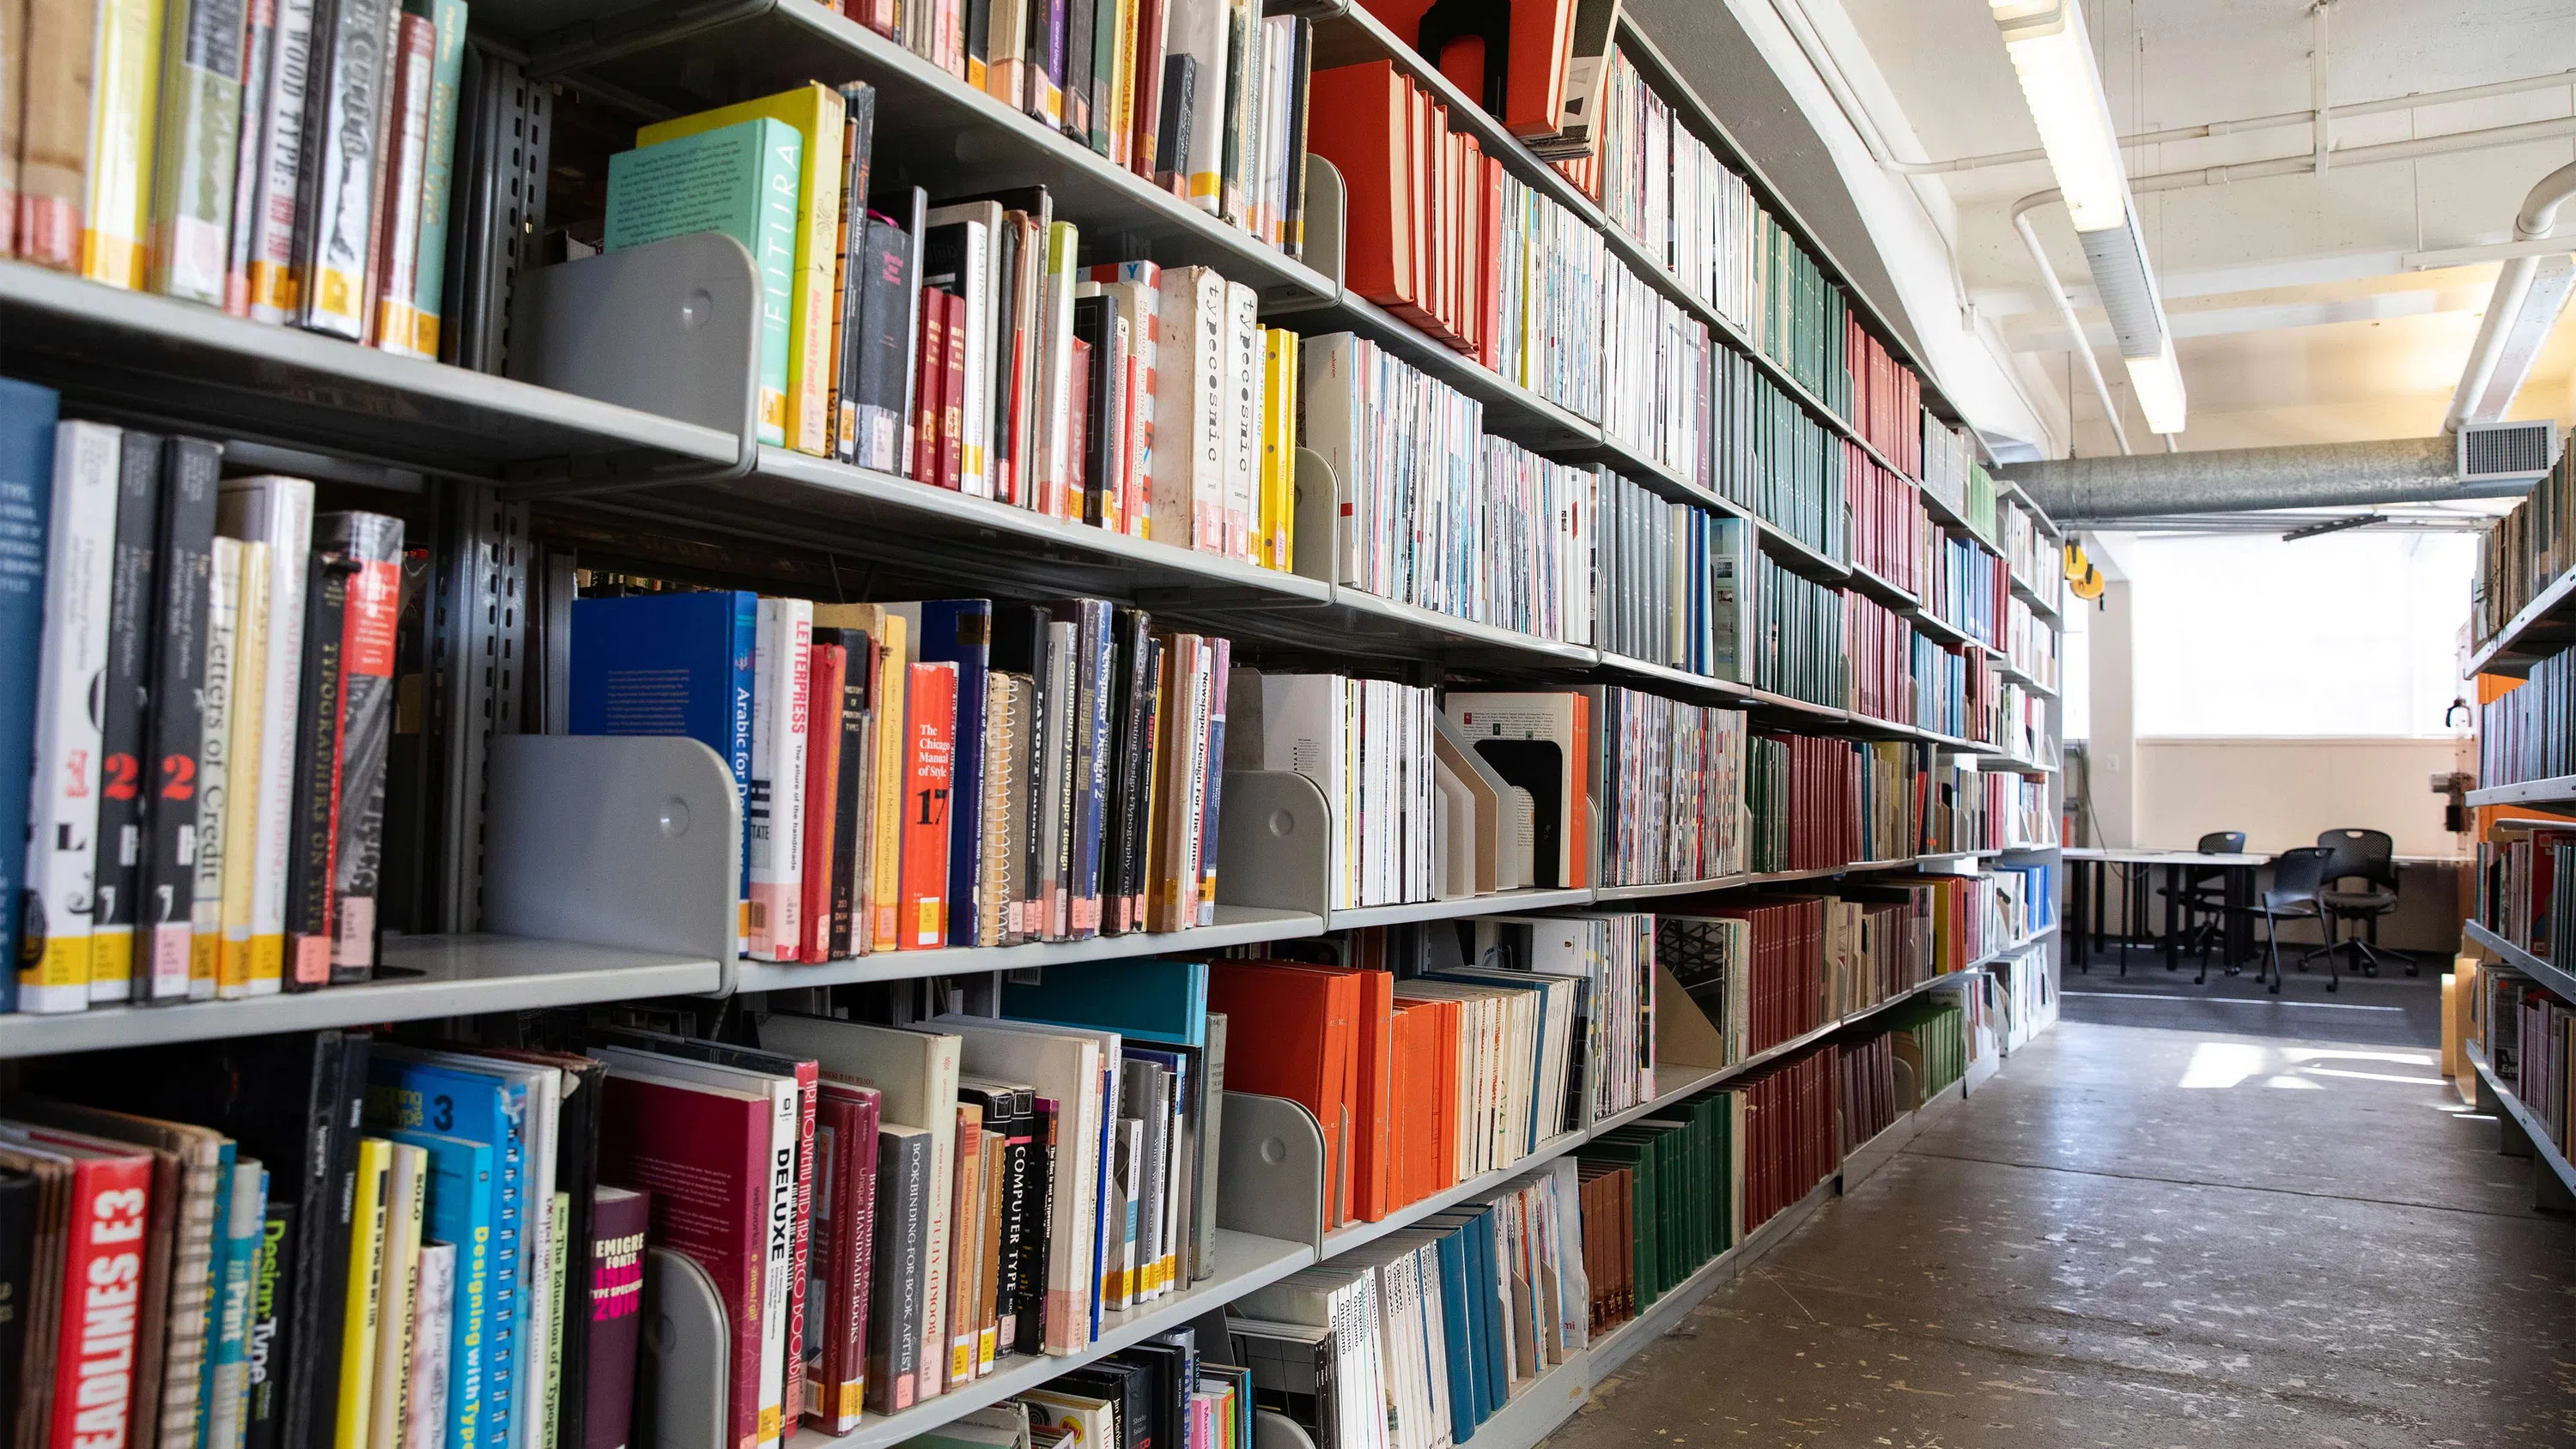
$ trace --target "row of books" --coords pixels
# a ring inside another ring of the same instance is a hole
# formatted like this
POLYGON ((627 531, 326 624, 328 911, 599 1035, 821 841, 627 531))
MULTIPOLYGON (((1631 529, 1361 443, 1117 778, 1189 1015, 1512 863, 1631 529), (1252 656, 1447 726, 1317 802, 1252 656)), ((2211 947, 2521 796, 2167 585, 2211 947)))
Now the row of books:
POLYGON ((1736 896, 1705 910, 1683 904, 1658 915, 1658 958, 1714 1030, 1721 1066, 1744 1060, 1881 1002, 1958 966, 1944 946, 1960 891, 1951 878, 1893 878, 1883 883, 1840 888, 1834 895, 1736 896))
POLYGON ((1612 264, 1605 280, 1605 397, 1600 420, 1605 436, 1698 488, 1709 487, 1713 443, 1712 346, 1707 326, 1621 264, 1612 264))
POLYGON ((2478 706, 2479 785, 2496 786, 2576 774, 2576 730, 2568 726, 2576 716, 2576 655, 2560 651, 2533 663, 2526 677, 2495 698, 2478 706))
POLYGON ((1989 872, 1993 887, 1991 898, 1997 914, 1988 927, 1988 938, 2003 946, 2025 940, 2057 920, 2056 867, 2048 862, 1996 863, 1989 872))
POLYGON ((1982 778, 1964 782, 1982 792, 1973 831, 1963 831, 1959 848, 2000 850, 2050 847, 2063 843, 2063 818, 2051 801, 2047 780, 2008 772, 1969 771, 1964 773, 1982 778))
POLYGON ((1923 414, 1920 379, 1911 367, 1897 360, 1877 337, 1870 333, 1857 314, 1846 318, 1845 366, 1850 379, 1849 405, 1839 414, 1904 477, 1918 478, 1923 471, 1919 419, 1923 414))
POLYGON ((1915 641, 1920 637, 1906 617, 1873 599, 1851 591, 1842 595, 1845 610, 1844 645, 1847 652, 1845 708, 1867 717, 1901 723, 1916 723, 1917 696, 1912 677, 1916 662, 1915 641))
POLYGON ((1928 1101, 1962 1080, 1976 1044, 1974 1016, 1983 1010, 1984 987, 1977 991, 1928 993, 1894 1007, 1880 1019, 1885 1029, 1896 1038, 1894 1045, 1900 1060, 1905 1060, 1914 1072, 1916 1106, 1928 1101))
POLYGON ((1388 60, 1316 71, 1309 148, 1338 169, 1345 183, 1345 285, 1429 337, 1583 418, 1599 419, 1603 412, 1602 340, 1605 255, 1598 235, 1571 213, 1516 181, 1467 131, 1451 129, 1445 107, 1388 60))
POLYGON ((386 760, 393 727, 393 655, 404 552, 401 520, 373 513, 315 513, 312 483, 275 476, 223 479, 219 444, 86 421, 55 421, 59 402, 48 389, 0 381, 0 471, 8 480, 23 564, 0 592, 0 713, 0 814, 12 843, 1 871, 0 937, 16 944, 18 966, 0 993, 17 1010, 59 1014, 114 1001, 153 1005, 311 990, 373 974, 386 760))
POLYGON ((1913 711, 1908 721, 1921 728, 1953 738, 1966 738, 1972 726, 1969 705, 1969 673, 1982 665, 1982 655, 1972 647, 1962 648, 1946 644, 1917 629, 1909 645, 1911 664, 1908 682, 1913 696, 1913 711))
POLYGON ((1818 553, 1839 561, 1849 556, 1852 513, 1845 496, 1844 446, 1746 357, 1730 352, 1721 357, 1717 376, 1715 492, 1818 553))
POLYGON ((1290 256, 1302 255, 1311 23, 1263 16, 1248 0, 1115 0, 1081 7, 1013 0, 954 0, 908 5, 895 0, 847 0, 837 8, 956 77, 1290 256))
POLYGON ((1753 637, 1754 526, 1749 521, 1669 499, 1606 469, 1599 477, 1597 522, 1592 534, 1594 578, 1605 595, 1596 606, 1593 642, 1605 651, 1714 678, 1747 680, 1747 648, 1753 637))
POLYGON ((2576 448, 2563 450, 2547 475, 2484 536, 2472 587, 2471 639, 2474 647, 2484 647, 2576 561, 2576 465, 2576 448))
POLYGON ((1912 761, 1919 747, 1889 742, 1860 742, 1835 737, 1756 733, 1747 746, 1746 795, 1750 824, 1746 865, 1756 873, 1824 869, 1862 861, 1894 859, 1914 853, 1900 848, 1901 835, 1887 811, 1864 808, 1864 796, 1893 803, 1913 774, 1912 761))
POLYGON ((1640 1314, 1711 1260, 1740 1242, 1762 1220, 1751 1215, 1769 1195, 1752 1185, 1779 1170, 1771 1152, 1775 1116, 1785 1104, 1768 1073, 1746 1083, 1696 1094, 1585 1145, 1576 1156, 1592 1333, 1600 1335, 1640 1314))
POLYGON ((1919 599, 1924 612, 1981 642, 2001 648, 2006 601, 2010 598, 2009 581, 2000 559, 1975 539, 1953 533, 1930 534, 1931 549, 1920 577, 1919 599))
POLYGON ((1590 638, 1594 592, 1588 548, 1594 504, 1590 470, 1544 459, 1515 444, 1484 434, 1482 404, 1413 368, 1366 338, 1337 333, 1302 340, 1299 439, 1331 468, 1339 494, 1336 580, 1383 597, 1545 638, 1581 642, 1590 638))
POLYGON ((1754 290, 1749 246, 1756 204, 1746 179, 1724 163, 1692 130, 1674 118, 1670 104, 1646 85, 1625 51, 1613 50, 1597 84, 1596 156, 1557 166, 1603 208, 1604 215, 1677 279, 1692 297, 1741 328, 1750 314, 1754 290))
POLYGON ((758 961, 819 962, 883 951, 1073 939, 1143 930, 1174 931, 1212 922, 1230 649, 1225 639, 1157 631, 1146 613, 1084 598, 1044 606, 962 598, 905 604, 825 604, 732 591, 675 590, 578 599, 571 610, 569 725, 575 734, 682 735, 701 740, 731 765, 744 810, 741 950, 758 961))
POLYGON ((19 114, 0 150, 0 252, 115 287, 146 290, 415 356, 440 355, 459 89, 468 18, 464 0, 405 5, 362 0, 269 8, 215 0, 166 5, 127 1, 34 5, 0 61, 0 79, 19 114))
POLYGON ((2016 595, 2006 601, 2002 637, 1999 642, 2012 666, 2041 685, 2053 689, 2058 685, 2059 640, 2056 628, 2016 595))
POLYGON ((1225 1325, 1251 1371, 1258 1401, 1294 1423, 1318 1449, 1432 1449, 1469 1440, 1477 1428, 1550 1368, 1568 1361, 1591 1341, 1583 1306, 1591 1292, 1578 1212, 1576 1163, 1564 1159, 1237 1300, 1226 1308, 1225 1325))
POLYGON ((1661 1012, 1657 994, 1658 964, 1657 917, 1639 912, 1598 911, 1524 918, 1486 917, 1463 922, 1467 960, 1581 977, 1587 984, 1580 1061, 1588 1065, 1588 1104, 1578 1101, 1569 1120, 1582 1126, 1637 1106, 1653 1097, 1661 1012))
POLYGON ((2047 724, 2048 701, 2018 684, 2005 679, 1988 667, 1981 672, 1989 691, 1983 696, 1972 694, 1972 705, 1980 728, 1969 738, 2004 749, 2012 758, 2045 766, 2056 764, 2057 746, 2047 724))
POLYGON ((1966 427, 1950 425, 1926 410, 1921 414, 1922 472, 1919 480, 1927 491, 1981 536, 1991 538, 1995 533, 1996 488, 1993 479, 1977 459, 1977 445, 1966 427))
POLYGON ((1198 1324, 1165 1331, 1003 1401, 955 1418, 907 1442, 944 1449, 1047 1449, 1065 1443, 1139 1449, 1158 1443, 1193 1449, 1238 1449, 1253 1442, 1257 1394, 1271 1385, 1254 1372, 1246 1352, 1255 1346, 1231 1335, 1203 1347, 1198 1324))
POLYGON ((1692 882, 1739 873, 1745 869, 1744 769, 1748 719, 1742 711, 1690 704, 1614 686, 1601 691, 1597 709, 1604 767, 1598 779, 1601 826, 1599 881, 1606 886, 1692 882))
POLYGON ((2563 967, 2576 962, 2576 889, 2568 885, 2576 876, 2561 871, 2576 864, 2576 826, 2561 826, 2538 819, 2507 819, 2496 822, 2477 846, 2475 895, 2470 918, 2526 952, 2563 967))
POLYGON ((1841 444, 1843 488, 1850 508, 1849 562, 1908 595, 1916 593, 1918 575, 1924 567, 1926 543, 1934 531, 1916 486, 1907 478, 1880 466, 1856 445, 1846 440, 1841 444))
POLYGON ((2044 599, 2057 599, 2063 580, 2056 546, 2041 532, 2036 514, 2016 498, 2008 497, 1998 500, 1995 546, 2007 564, 2012 579, 2044 599))
POLYGON ((1828 708, 1847 708, 1851 685, 1847 645, 1848 595, 1838 588, 1810 580, 1788 570, 1767 554, 1756 555, 1753 576, 1760 626, 1749 634, 1755 639, 1749 682, 1758 688, 1828 708))
POLYGON ((2486 993, 2483 1039, 2492 1071, 2537 1122, 2544 1135, 2564 1158, 2571 1149, 2571 1123, 2576 1123, 2576 1057, 2576 1009, 2522 976, 2506 971, 2487 971, 2481 977, 2486 993))
POLYGON ((1911 1103, 1901 1103, 1894 1033, 1880 1032, 1837 1043, 1838 1139, 1842 1155, 1846 1158, 1893 1125, 1911 1103))

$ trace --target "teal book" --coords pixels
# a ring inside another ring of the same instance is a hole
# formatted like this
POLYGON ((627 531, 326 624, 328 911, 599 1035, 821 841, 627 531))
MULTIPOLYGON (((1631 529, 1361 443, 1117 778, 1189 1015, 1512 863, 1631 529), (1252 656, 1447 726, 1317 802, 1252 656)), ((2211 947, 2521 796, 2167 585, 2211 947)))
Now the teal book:
POLYGON ((1117 1032, 1136 1040, 1192 1047, 1205 1046, 1208 974, 1205 962, 1152 959, 1048 964, 1035 983, 1006 982, 1000 1006, 1005 1017, 1031 1022, 1117 1032))
POLYGON ((785 444, 790 313, 793 290, 802 139, 794 128, 776 119, 760 118, 619 153, 610 159, 604 247, 615 251, 677 237, 712 232, 730 236, 745 246, 755 263, 761 290, 758 441, 779 447, 785 444))
POLYGON ((229 1195, 220 1212, 209 1372, 203 1375, 198 1449, 237 1449, 244 1439, 249 1389, 249 1332, 252 1315, 252 1285, 267 1207, 268 1173, 258 1159, 237 1158, 230 1176, 229 1195))
POLYGON ((495 1224, 497 1197, 493 1149, 486 1143, 410 1129, 398 1129, 387 1134, 396 1142, 420 1147, 428 1154, 429 1174, 422 1240, 449 1242, 457 1246, 450 1333, 447 1449, 470 1449, 490 1442, 478 1433, 489 1391, 486 1348, 499 1280, 506 1275, 497 1251, 495 1224))
POLYGON ((444 282, 462 63, 469 19, 466 0, 406 0, 403 9, 430 17, 434 27, 432 82, 419 217, 412 346, 420 355, 436 359, 440 354, 444 282))

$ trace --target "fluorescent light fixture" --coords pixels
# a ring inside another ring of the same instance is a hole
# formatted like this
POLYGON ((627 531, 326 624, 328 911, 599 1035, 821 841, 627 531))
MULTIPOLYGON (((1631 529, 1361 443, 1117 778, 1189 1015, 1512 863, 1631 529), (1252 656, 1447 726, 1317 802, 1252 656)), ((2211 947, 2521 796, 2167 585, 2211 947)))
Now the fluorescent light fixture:
POLYGON ((2112 121, 2076 0, 1990 0, 1993 15, 2001 31, 2053 172, 2078 232, 2100 231, 2125 224, 2129 193, 2112 121))
POLYGON ((2150 431, 2171 436, 2185 431, 2186 394, 2171 343, 2168 339, 2157 353, 2124 359, 2138 404, 2150 431))

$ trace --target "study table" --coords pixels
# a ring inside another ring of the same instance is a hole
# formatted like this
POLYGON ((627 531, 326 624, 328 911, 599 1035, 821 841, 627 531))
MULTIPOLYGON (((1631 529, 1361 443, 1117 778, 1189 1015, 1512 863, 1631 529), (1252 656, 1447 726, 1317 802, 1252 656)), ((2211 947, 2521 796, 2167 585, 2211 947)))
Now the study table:
MULTIPOLYGON (((2062 850, 2069 872, 2070 955, 2088 975, 2093 954, 2101 949, 2100 933, 2105 917, 2105 879, 2113 866, 2133 867, 2124 882, 2123 926, 2131 932, 2148 917, 2152 876, 2161 868, 2164 885, 2162 951, 2168 971, 2179 965, 2181 906, 2188 871, 2213 868, 2222 871, 2223 960, 2231 972, 2252 955, 2257 869, 2273 858, 2264 853, 2218 853, 2171 849, 2083 847, 2062 850)), ((2130 936, 2120 937, 2119 971, 2125 976, 2130 936)), ((2194 983, 2206 983, 2205 961, 2194 983)))

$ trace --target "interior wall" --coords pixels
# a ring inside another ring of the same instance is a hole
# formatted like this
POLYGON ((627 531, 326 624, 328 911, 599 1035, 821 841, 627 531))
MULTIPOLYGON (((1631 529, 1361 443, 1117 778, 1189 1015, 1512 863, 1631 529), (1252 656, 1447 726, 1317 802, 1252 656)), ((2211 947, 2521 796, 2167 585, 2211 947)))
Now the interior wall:
POLYGON ((2462 853, 2461 839, 2443 830, 2443 799, 2430 792, 2430 776, 2473 768, 2474 752, 2467 742, 2444 738, 2150 738, 2137 741, 2140 776, 2137 845, 2188 848, 2203 831, 2243 829, 2251 850, 2270 853, 2313 843, 2320 830, 2350 826, 2384 829, 2395 838, 2398 855, 2450 857, 2462 853))

